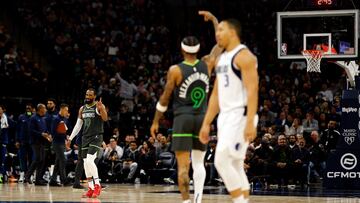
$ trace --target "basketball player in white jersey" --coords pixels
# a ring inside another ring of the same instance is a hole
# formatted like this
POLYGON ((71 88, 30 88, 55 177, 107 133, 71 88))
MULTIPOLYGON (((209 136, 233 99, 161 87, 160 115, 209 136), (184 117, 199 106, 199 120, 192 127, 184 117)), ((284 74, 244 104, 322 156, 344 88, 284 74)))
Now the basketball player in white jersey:
POLYGON ((210 99, 208 108, 200 131, 199 138, 202 143, 208 143, 209 139, 210 125, 216 115, 219 113, 218 120, 218 142, 215 157, 215 165, 227 188, 234 202, 239 203, 244 203, 248 202, 249 194, 249 183, 244 168, 244 161, 247 148, 249 144, 256 136, 256 126, 258 119, 256 114, 258 103, 258 82, 257 59, 245 45, 241 44, 240 38, 241 28, 240 23, 234 19, 230 19, 220 22, 216 33, 217 42, 219 47, 224 48, 224 51, 217 60, 216 65, 216 71, 217 75, 213 91, 210 99))

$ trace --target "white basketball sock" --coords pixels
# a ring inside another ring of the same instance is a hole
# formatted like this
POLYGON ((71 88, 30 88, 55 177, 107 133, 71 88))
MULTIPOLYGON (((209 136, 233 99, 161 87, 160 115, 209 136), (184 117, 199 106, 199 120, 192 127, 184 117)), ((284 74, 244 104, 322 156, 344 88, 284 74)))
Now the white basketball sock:
POLYGON ((94 189, 94 182, 92 178, 87 178, 88 183, 88 187, 92 189, 93 191, 94 189))
POLYGON ((95 163, 95 160, 97 156, 97 153, 96 153, 92 155, 91 154, 87 154, 87 156, 86 160, 87 164, 86 165, 89 173, 87 174, 91 175, 88 177, 93 177, 94 181, 95 179, 95 184, 99 184, 99 180, 98 171, 97 167, 95 163))
POLYGON ((86 158, 85 158, 83 162, 84 166, 85 175, 87 179, 88 183, 88 187, 92 189, 94 189, 94 185, 91 173, 90 174, 90 170, 88 166, 88 162, 86 158))
POLYGON ((86 178, 91 178, 92 176, 89 169, 88 165, 87 160, 85 157, 83 160, 84 169, 86 178))
POLYGON ((191 158, 193 171, 194 191, 194 203, 201 203, 202 200, 204 183, 206 178, 206 171, 204 165, 204 163, 205 151, 196 150, 192 150, 191 154, 191 158))

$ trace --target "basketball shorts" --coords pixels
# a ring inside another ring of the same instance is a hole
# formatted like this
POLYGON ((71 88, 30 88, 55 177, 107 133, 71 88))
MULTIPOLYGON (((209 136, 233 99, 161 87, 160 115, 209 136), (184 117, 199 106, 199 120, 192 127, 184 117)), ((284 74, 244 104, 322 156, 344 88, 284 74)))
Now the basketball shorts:
POLYGON ((198 115, 186 114, 179 114, 181 115, 177 115, 174 119, 173 129, 172 142, 172 148, 171 146, 172 151, 190 151, 193 149, 204 151, 206 150, 206 145, 202 144, 199 140, 199 136, 198 135, 205 115, 203 114, 198 115))
MULTIPOLYGON (((246 126, 247 117, 246 116, 246 108, 242 108, 234 110, 227 112, 220 112, 217 122, 218 131, 217 136, 218 141, 217 142, 217 151, 228 150, 230 155, 235 159, 245 159, 246 153, 249 143, 245 141, 244 135, 244 131, 246 126)), ((256 114, 254 121, 254 125, 256 126, 258 122, 258 117, 256 114)))
POLYGON ((103 135, 101 134, 97 135, 94 135, 90 137, 86 137, 84 135, 82 138, 81 150, 81 154, 82 158, 86 158, 87 154, 91 154, 92 155, 101 150, 102 150, 103 135))

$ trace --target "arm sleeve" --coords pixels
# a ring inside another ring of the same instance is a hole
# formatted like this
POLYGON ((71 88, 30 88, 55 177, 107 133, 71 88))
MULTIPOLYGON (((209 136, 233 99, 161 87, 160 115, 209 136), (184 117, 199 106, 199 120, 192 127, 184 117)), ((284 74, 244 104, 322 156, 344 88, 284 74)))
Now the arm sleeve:
POLYGON ((82 119, 78 118, 76 124, 73 129, 71 134, 69 140, 72 140, 80 131, 82 127, 83 121, 82 119))

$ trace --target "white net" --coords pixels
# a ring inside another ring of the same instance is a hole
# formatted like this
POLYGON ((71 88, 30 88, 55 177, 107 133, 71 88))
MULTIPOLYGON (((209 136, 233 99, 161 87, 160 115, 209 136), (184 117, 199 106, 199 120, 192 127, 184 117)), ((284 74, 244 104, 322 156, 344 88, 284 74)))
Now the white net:
POLYGON ((306 50, 302 51, 302 53, 305 58, 307 62, 307 72, 321 72, 320 67, 320 63, 323 56, 323 51, 319 50, 306 50))

